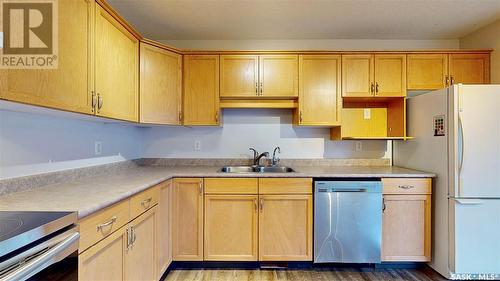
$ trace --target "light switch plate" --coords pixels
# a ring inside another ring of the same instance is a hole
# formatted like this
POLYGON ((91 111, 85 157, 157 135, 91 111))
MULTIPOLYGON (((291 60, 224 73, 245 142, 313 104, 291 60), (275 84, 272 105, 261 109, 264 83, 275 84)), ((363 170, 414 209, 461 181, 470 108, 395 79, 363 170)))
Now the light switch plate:
POLYGON ((364 119, 368 120, 371 119, 371 109, 367 108, 365 108, 364 111, 364 119))

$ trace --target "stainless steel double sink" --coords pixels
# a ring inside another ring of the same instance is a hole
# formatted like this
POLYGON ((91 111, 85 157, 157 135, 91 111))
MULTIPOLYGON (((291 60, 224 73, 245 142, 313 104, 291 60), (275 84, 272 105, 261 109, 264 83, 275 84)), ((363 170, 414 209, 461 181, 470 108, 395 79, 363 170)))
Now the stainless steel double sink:
POLYGON ((278 166, 223 166, 219 171, 219 172, 224 173, 291 173, 296 171, 291 168, 292 167, 278 166))

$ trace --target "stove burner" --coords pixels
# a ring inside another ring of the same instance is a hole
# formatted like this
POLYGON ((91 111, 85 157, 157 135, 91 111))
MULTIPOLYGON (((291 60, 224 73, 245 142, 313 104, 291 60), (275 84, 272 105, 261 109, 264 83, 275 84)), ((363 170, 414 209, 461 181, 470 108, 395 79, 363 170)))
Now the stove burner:
POLYGON ((0 241, 4 237, 9 235, 21 228, 23 224, 23 221, 19 218, 10 218, 0 217, 0 241))

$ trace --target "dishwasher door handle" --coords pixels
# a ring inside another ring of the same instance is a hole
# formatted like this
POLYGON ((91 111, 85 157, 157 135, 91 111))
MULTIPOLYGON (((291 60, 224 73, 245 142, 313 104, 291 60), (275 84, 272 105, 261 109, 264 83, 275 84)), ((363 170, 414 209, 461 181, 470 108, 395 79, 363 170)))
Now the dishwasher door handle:
POLYGON ((330 191, 333 192, 365 192, 368 190, 366 189, 361 188, 357 189, 350 189, 334 188, 330 191))

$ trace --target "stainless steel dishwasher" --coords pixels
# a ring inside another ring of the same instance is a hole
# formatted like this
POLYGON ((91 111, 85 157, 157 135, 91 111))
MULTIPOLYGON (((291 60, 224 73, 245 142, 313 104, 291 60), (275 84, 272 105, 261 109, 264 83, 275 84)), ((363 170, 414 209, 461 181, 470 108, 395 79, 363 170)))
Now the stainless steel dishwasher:
POLYGON ((341 263, 381 263, 381 235, 382 213, 382 186, 380 181, 335 181, 314 181, 314 263, 321 263, 333 262, 341 263))

